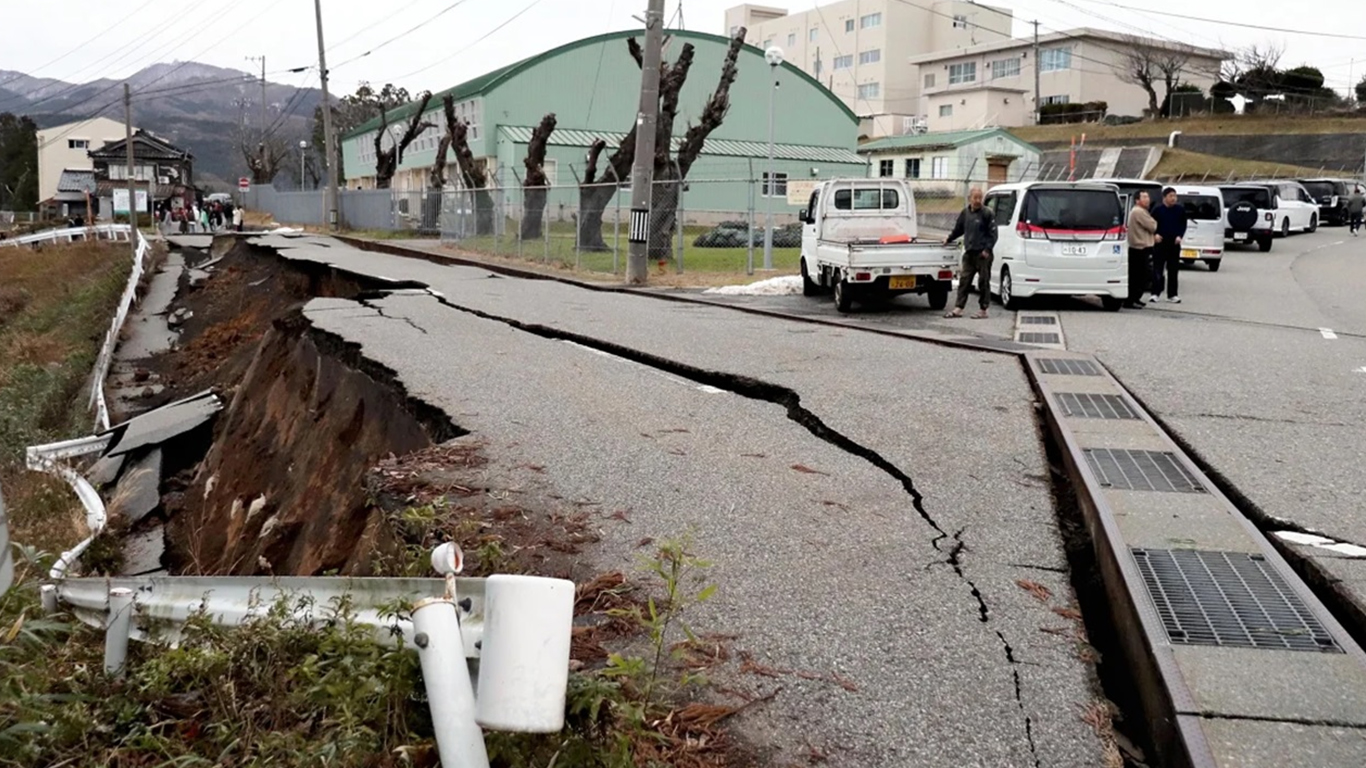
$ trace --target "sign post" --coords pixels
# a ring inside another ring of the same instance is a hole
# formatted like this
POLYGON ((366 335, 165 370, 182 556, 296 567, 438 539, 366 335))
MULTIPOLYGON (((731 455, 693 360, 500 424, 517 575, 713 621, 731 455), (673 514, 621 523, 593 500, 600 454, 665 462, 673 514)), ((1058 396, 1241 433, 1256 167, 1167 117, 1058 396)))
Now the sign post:
POLYGON ((239 207, 245 208, 246 202, 246 196, 250 189, 250 179, 247 177, 241 177, 238 179, 239 199, 239 207))

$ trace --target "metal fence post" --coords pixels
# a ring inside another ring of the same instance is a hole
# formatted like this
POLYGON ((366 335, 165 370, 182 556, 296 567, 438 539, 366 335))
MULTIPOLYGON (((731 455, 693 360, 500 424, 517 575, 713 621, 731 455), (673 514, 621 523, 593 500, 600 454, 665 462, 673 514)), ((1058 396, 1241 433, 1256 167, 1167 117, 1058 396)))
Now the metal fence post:
POLYGON ((614 197, 616 201, 616 208, 614 220, 613 264, 613 275, 617 274, 619 270, 620 244, 621 196, 621 189, 618 185, 614 190, 614 197))
POLYGON ((674 161, 675 168, 678 179, 678 201, 675 219, 678 232, 676 266, 678 274, 683 274, 684 270, 685 236, 684 231, 686 212, 684 200, 686 189, 686 185, 682 175, 681 168, 678 163, 674 161))
MULTIPOLYGON (((575 271, 581 268, 581 230, 582 209, 581 204, 576 204, 571 215, 571 222, 574 228, 575 271)), ((582 194, 581 181, 577 172, 571 164, 569 168, 575 180, 574 188, 578 193, 578 200, 582 202, 582 194)))
MULTIPOLYGON (((552 221, 550 219, 551 206, 550 208, 550 188, 548 185, 545 189, 546 195, 543 203, 542 218, 542 225, 544 246, 543 263, 548 263, 549 260, 551 237, 550 238, 552 221)), ((524 210, 523 216, 526 215, 524 210)))
POLYGON ((755 204, 755 182, 752 157, 748 161, 749 168, 748 179, 748 209, 747 214, 748 230, 747 241, 747 263, 746 274, 752 276, 754 272, 754 226, 755 204))
POLYGON ((133 606, 133 591, 126 588, 111 588, 108 593, 108 602, 109 610, 107 622, 104 661, 104 669, 107 675, 121 675, 125 666, 130 631, 131 617, 133 606))
POLYGON ((466 768, 488 768, 489 764, 482 731, 476 721, 476 702, 466 660, 456 604, 453 598, 429 598, 418 602, 412 610, 414 637, 429 702, 435 735, 441 764, 466 768))

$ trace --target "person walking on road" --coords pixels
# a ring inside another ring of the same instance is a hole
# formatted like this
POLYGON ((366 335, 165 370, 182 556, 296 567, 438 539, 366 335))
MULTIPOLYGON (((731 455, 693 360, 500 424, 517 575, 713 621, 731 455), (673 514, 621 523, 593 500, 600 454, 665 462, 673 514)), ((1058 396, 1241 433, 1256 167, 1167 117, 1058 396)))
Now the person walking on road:
POLYGON ((958 290, 954 309, 945 314, 945 318, 961 318, 967 303, 969 293, 975 277, 978 285, 980 310, 973 315, 972 319, 986 319, 990 302, 989 282, 994 247, 997 241, 998 233, 993 211, 983 206, 983 191, 979 188, 972 188, 969 193, 969 205, 960 212, 952 232, 943 242, 947 246, 962 236, 964 243, 964 253, 961 264, 958 290))
POLYGON ((1350 221, 1350 230, 1353 237, 1357 236, 1363 221, 1363 213, 1366 212, 1366 198, 1360 186, 1356 186, 1348 200, 1347 209, 1350 221))
POLYGON ((1164 290, 1170 303, 1181 303, 1179 292, 1180 248, 1187 229, 1187 218, 1184 206, 1179 204, 1176 191, 1170 187, 1163 189, 1163 204, 1153 209, 1151 213, 1157 224, 1152 274, 1152 301, 1161 302, 1164 290))
POLYGON ((1143 294, 1151 282, 1152 270, 1151 264, 1157 228, 1157 223, 1149 211, 1151 200, 1147 191, 1139 191, 1136 197, 1135 204, 1128 215, 1127 226, 1129 251, 1128 256, 1128 277, 1129 287, 1128 298, 1124 304, 1125 307, 1135 309, 1143 308, 1145 304, 1142 300, 1143 294))
POLYGON ((243 229, 243 220, 244 216, 242 207, 234 207, 232 213, 232 219, 234 230, 240 233, 243 229))

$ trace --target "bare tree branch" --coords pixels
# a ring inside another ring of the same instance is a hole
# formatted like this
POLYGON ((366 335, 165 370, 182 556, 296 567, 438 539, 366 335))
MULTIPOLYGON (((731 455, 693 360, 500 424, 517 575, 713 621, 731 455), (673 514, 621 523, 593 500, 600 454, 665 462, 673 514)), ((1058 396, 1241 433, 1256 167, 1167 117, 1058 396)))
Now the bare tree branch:
POLYGON ((587 157, 584 177, 582 184, 587 185, 595 183, 597 174, 597 165, 601 154, 605 149, 607 145, 605 141, 601 139, 595 139, 590 148, 587 157))
POLYGON ((738 75, 738 56, 743 47, 746 31, 742 26, 731 40, 723 65, 718 84, 704 108, 699 124, 689 127, 679 148, 677 159, 680 175, 685 178, 690 168, 702 151, 706 140, 710 133, 720 126, 729 108, 729 90, 738 75))
POLYGON ((1119 81, 1141 87, 1148 96, 1148 114, 1152 117, 1158 117, 1160 110, 1155 83, 1160 75, 1157 59, 1159 53, 1142 38, 1135 36, 1127 36, 1125 46, 1119 53, 1119 61, 1112 67, 1119 81))
POLYGON ((450 133, 446 132, 441 136, 436 153, 436 157, 430 172, 430 188, 439 189, 444 188, 446 181, 445 175, 448 155, 451 144, 450 133))
POLYGON ((544 170, 544 165, 548 141, 556 126, 557 122, 555 113, 546 114, 540 123, 533 131, 528 144, 528 153, 524 161, 526 172, 524 187, 545 187, 549 182, 544 170))

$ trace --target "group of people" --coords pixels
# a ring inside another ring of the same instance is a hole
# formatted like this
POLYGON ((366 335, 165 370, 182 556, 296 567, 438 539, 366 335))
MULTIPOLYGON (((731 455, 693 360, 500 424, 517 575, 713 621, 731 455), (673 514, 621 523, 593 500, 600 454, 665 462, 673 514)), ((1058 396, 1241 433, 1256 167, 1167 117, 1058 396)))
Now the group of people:
POLYGON ((157 202, 155 213, 157 222, 164 227, 168 225, 177 226, 180 233, 210 233, 220 231, 230 224, 235 231, 241 231, 243 223, 243 215, 242 208, 218 201, 210 201, 203 205, 195 203, 188 206, 174 207, 168 203, 157 202))
POLYGON ((1128 245, 1129 295, 1123 306, 1134 309, 1146 306, 1143 297, 1146 288, 1152 302, 1163 301, 1164 292, 1169 303, 1181 303, 1179 284, 1181 245, 1187 230, 1187 214, 1174 188, 1167 187, 1163 189, 1161 205, 1154 206, 1147 191, 1138 191, 1127 221, 1128 245))

